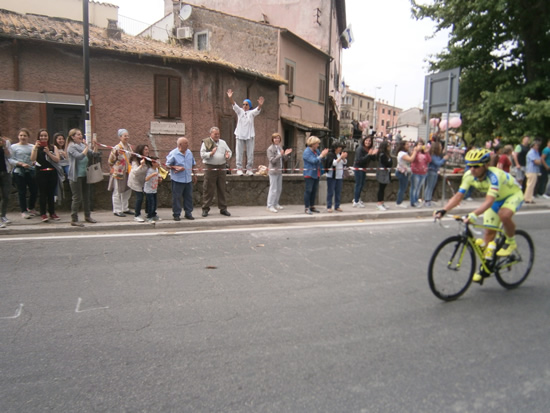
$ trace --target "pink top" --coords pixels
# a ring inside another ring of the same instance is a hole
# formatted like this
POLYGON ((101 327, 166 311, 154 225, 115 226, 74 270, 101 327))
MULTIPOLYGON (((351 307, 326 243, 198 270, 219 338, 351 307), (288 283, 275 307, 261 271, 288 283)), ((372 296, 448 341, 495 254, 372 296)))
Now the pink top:
POLYGON ((428 165, 431 161, 431 157, 429 153, 418 152, 415 158, 411 164, 411 170, 413 174, 422 175, 426 175, 428 170, 428 165))

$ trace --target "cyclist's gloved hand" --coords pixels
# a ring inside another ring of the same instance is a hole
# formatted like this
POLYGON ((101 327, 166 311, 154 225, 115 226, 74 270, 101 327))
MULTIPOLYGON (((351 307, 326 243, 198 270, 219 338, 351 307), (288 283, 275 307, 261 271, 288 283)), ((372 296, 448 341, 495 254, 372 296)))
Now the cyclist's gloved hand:
POLYGON ((478 217, 475 213, 472 212, 463 218, 464 222, 475 223, 478 217))
POLYGON ((441 209, 433 212, 435 213, 433 214, 434 218, 439 219, 443 217, 446 213, 447 211, 445 209, 441 209))

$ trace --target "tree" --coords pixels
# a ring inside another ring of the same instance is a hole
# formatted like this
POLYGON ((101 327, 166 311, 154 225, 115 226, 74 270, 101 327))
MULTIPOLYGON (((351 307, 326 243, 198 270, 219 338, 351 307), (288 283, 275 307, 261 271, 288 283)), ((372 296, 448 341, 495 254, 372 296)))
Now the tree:
POLYGON ((430 59, 430 67, 433 72, 461 66, 459 108, 463 117, 463 129, 477 138, 477 144, 492 136, 502 136, 506 140, 516 140, 523 134, 547 136, 550 129, 550 2, 546 0, 433 0, 428 4, 423 4, 415 0, 411 0, 413 16, 418 20, 428 18, 436 23, 435 32, 450 31, 447 48, 430 59))

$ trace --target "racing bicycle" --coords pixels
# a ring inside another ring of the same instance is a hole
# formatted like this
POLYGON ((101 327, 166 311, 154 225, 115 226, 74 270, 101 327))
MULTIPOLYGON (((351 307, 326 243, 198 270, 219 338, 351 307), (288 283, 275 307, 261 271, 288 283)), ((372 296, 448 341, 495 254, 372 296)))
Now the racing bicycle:
MULTIPOLYGON (((535 253, 533 241, 528 233, 520 229, 516 230, 515 236, 517 248, 512 254, 506 257, 499 257, 494 252, 492 258, 486 259, 483 248, 477 244, 473 228, 488 228, 487 226, 463 222, 463 217, 453 216, 454 220, 458 222, 459 228, 459 233, 444 240, 436 248, 430 260, 428 270, 428 280, 430 288, 434 295, 443 301, 452 301, 457 299, 465 293, 472 282, 474 274, 477 268, 476 263, 476 255, 484 272, 487 276, 494 274, 499 284, 506 289, 514 289, 521 285, 527 278, 533 266, 535 253)), ((496 247, 495 252, 501 248, 505 241, 505 235, 501 226, 497 231, 495 239, 496 247)), ((484 283, 482 278, 480 284, 484 283)))

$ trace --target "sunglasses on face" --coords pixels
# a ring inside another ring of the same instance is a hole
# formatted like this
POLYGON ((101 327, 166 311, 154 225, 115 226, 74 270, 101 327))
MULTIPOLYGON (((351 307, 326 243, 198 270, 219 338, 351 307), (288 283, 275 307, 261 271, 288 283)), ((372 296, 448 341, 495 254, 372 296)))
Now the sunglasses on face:
POLYGON ((471 167, 472 169, 476 169, 482 167, 482 165, 472 165, 471 167))

